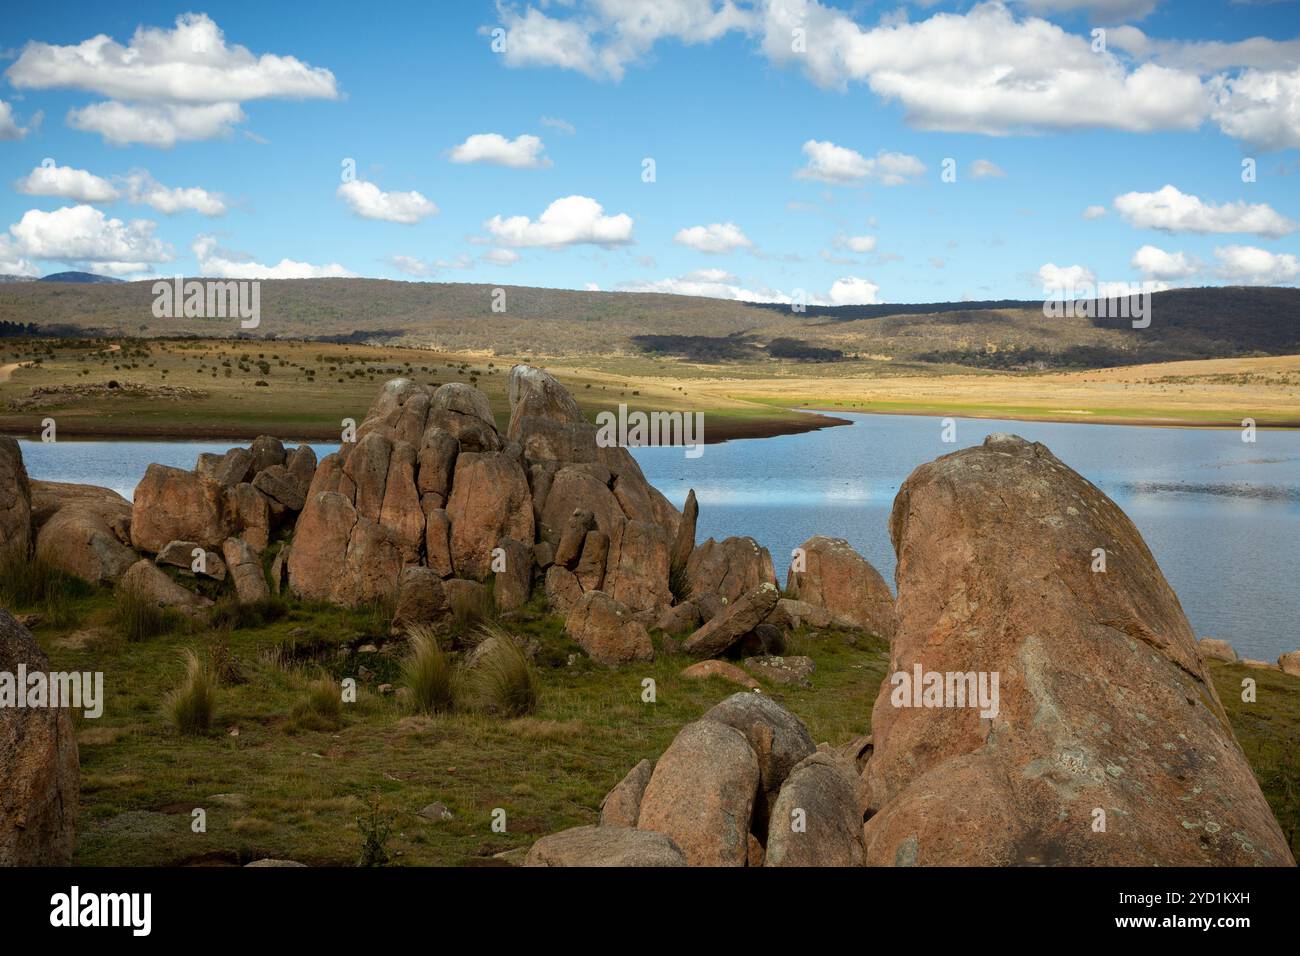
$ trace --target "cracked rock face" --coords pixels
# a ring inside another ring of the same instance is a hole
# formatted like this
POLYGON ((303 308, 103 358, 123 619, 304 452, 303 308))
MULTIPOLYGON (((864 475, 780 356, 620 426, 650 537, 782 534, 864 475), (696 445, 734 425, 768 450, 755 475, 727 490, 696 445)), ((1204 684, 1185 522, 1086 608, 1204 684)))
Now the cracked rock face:
POLYGON ((899 490, 889 526, 898 559, 898 630, 891 648, 891 667, 873 708, 874 754, 864 770, 872 815, 864 828, 868 864, 1281 865, 1294 863, 1286 843, 1233 734, 1179 603, 1133 523, 1102 492, 1053 456, 1046 446, 996 434, 984 443, 918 467, 899 490), (903 706, 920 698, 900 692, 894 674, 914 675, 998 675, 997 715, 983 718, 978 706, 956 706, 956 693, 936 697, 947 706, 903 706), (1096 548, 1106 550, 1105 572, 1093 571, 1096 548))

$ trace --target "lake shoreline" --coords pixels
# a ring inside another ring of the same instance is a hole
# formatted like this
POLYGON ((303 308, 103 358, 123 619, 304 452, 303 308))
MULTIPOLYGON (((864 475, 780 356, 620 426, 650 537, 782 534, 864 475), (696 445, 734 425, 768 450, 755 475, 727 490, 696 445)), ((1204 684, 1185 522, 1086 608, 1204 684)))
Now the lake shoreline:
MULTIPOLYGON (((1177 419, 1157 417, 1128 417, 1108 415, 1055 415, 1021 411, 1001 412, 996 409, 963 410, 959 412, 938 408, 923 408, 912 410, 876 407, 869 405, 848 410, 840 406, 831 407, 812 404, 798 407, 817 413, 886 415, 926 417, 952 417, 962 419, 982 419, 1070 424, 1088 424, 1142 427, 1239 430, 1242 426, 1238 423, 1203 419, 1177 419)), ((1256 422, 1256 429, 1281 430, 1300 429, 1300 418, 1277 421, 1256 422)))
MULTIPOLYGON (((337 426, 296 425, 292 428, 278 429, 271 425, 251 430, 240 430, 224 423, 197 423, 182 434, 172 423, 132 423, 120 421, 98 423, 81 420, 72 420, 58 426, 59 437, 95 440, 150 440, 184 442, 225 441, 246 443, 263 434, 271 434, 285 442, 338 442, 341 435, 337 426)), ((792 414, 778 418, 738 419, 722 415, 716 424, 709 425, 709 414, 705 412, 704 445, 712 445, 734 440, 763 438, 799 434, 852 424, 850 420, 816 410, 805 411, 791 410, 792 414)), ((0 433, 18 439, 39 440, 41 425, 23 416, 0 416, 0 433)))

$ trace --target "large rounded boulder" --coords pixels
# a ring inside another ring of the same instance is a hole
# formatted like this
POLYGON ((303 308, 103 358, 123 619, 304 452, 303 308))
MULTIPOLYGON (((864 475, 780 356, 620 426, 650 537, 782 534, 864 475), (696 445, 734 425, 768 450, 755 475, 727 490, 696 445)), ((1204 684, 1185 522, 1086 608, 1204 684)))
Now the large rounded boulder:
POLYGON ((1133 523, 1107 496, 1037 443, 995 434, 983 443, 916 468, 898 492, 889 526, 898 559, 898 629, 872 718, 874 752, 865 769, 870 818, 863 829, 868 864, 975 865, 1293 865, 1285 839, 1239 747, 1180 604, 1133 523))
POLYGON ((880 637, 892 639, 897 623, 893 596, 880 573, 844 540, 817 535, 804 542, 798 549, 800 553, 789 569, 786 589, 800 600, 827 611, 833 623, 843 627, 865 629, 880 637))

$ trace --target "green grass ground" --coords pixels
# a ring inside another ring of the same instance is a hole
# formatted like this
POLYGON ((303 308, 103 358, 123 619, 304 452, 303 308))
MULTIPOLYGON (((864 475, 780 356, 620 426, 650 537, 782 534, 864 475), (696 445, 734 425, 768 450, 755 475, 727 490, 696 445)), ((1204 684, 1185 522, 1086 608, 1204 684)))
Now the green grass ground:
MULTIPOLYGON (((525 848, 542 834, 597 821, 600 799, 638 760, 659 755, 683 725, 738 689, 722 680, 688 681, 679 676, 688 659, 664 654, 652 664, 610 669, 594 664, 569 642, 558 619, 545 614, 537 598, 510 627, 536 641, 541 697, 536 713, 516 720, 464 713, 414 717, 396 696, 380 696, 377 685, 397 682, 404 641, 389 638, 386 611, 288 604, 245 627, 189 627, 132 643, 115 636, 112 624, 113 595, 105 590, 85 591, 69 599, 62 622, 34 627, 56 670, 104 671, 107 703, 101 719, 78 718, 82 801, 74 863, 85 865, 235 864, 270 856, 319 865, 357 863, 372 805, 393 824, 386 848, 396 865, 470 865, 493 862, 493 854, 525 848), (186 646, 234 660, 242 681, 220 686, 212 732, 202 737, 181 736, 164 713, 163 698, 181 680, 186 646), (302 706, 322 669, 336 678, 364 675, 357 703, 344 705, 339 726, 301 717, 302 706), (432 823, 418 813, 435 800, 451 809, 454 819, 432 823), (206 810, 206 833, 192 832, 193 809, 206 810), (646 677, 656 681, 656 702, 641 700, 646 677), (492 830, 496 809, 506 811, 506 832, 492 830)), ((1300 680, 1274 672, 1212 663, 1212 674, 1240 741, 1292 846, 1300 852, 1300 680), (1240 683, 1246 676, 1258 681, 1258 703, 1242 703, 1240 683)), ((840 744, 869 729, 871 707, 887 666, 887 645, 874 637, 846 632, 804 633, 794 636, 789 653, 811 655, 817 666, 812 689, 764 688, 807 722, 815 740, 840 744)))
MULTIPOLYGON (((388 639, 384 613, 289 605, 283 617, 255 627, 173 632, 130 644, 112 634, 112 594, 100 591, 74 601, 75 625, 34 629, 56 670, 104 671, 107 701, 101 719, 77 718, 81 762, 82 804, 74 863, 85 865, 232 864, 270 855, 315 864, 354 864, 363 840, 358 818, 368 818, 373 799, 394 824, 387 849, 396 864, 472 865, 566 827, 597 822, 600 799, 638 760, 661 754, 681 726, 739 688, 719 680, 689 681, 678 676, 689 660, 675 655, 615 671, 593 663, 566 639, 560 621, 533 606, 513 628, 536 639, 542 694, 535 714, 513 720, 468 713, 414 717, 395 696, 379 696, 378 684, 397 681, 404 641, 388 639), (217 645, 237 661, 244 682, 220 687, 211 735, 184 737, 171 726, 161 702, 183 676, 182 649, 217 645), (339 678, 370 671, 355 704, 344 705, 341 726, 319 728, 294 716, 322 668, 339 678), (449 822, 427 822, 417 811, 437 800, 456 815, 449 822), (193 809, 205 809, 207 833, 191 832, 193 809), (656 703, 642 702, 644 679, 656 682, 656 703), (506 811, 506 833, 492 831, 495 809, 506 811), (358 653, 356 648, 374 643, 379 651, 358 653)), ((807 722, 816 739, 840 743, 863 731, 887 662, 884 646, 870 637, 830 633, 795 637, 790 653, 808 653, 818 661, 813 690, 767 688, 807 722)))

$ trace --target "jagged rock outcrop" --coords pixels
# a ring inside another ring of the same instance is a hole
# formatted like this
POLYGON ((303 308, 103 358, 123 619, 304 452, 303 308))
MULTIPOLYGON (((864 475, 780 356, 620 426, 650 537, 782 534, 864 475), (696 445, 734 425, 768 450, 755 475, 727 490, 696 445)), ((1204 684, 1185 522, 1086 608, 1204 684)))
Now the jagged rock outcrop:
POLYGON ((189 471, 160 464, 150 464, 134 493, 131 524, 132 546, 139 551, 156 553, 173 540, 192 540, 205 548, 218 549, 233 530, 231 516, 225 505, 224 487, 220 482, 189 471))
POLYGON ((600 591, 590 591, 583 594, 567 614, 565 626, 567 633, 596 661, 610 665, 653 660, 654 648, 650 637, 644 626, 634 618, 630 609, 614 598, 600 591))
POLYGON ((171 541, 154 558, 156 564, 180 568, 184 572, 207 577, 223 582, 227 576, 226 562, 221 555, 215 551, 200 549, 197 543, 192 541, 171 541), (199 550, 202 550, 202 563, 196 568, 199 550))
POLYGON ((810 538, 801 545, 802 562, 792 562, 787 578, 787 590, 799 600, 825 610, 833 623, 843 627, 864 629, 880 637, 892 639, 897 626, 893 595, 879 572, 844 540, 818 535, 810 538))
POLYGON ((769 619, 783 627, 793 630, 805 626, 816 629, 823 629, 831 626, 833 622, 831 614, 823 607, 819 607, 804 601, 785 598, 781 598, 769 619))
POLYGON ((774 609, 779 599, 779 592, 774 583, 765 582, 756 586, 693 633, 683 644, 683 651, 695 657, 713 657, 726 651, 763 622, 774 609))
POLYGON ((496 553, 500 560, 498 565, 494 560, 494 575, 493 598, 499 611, 513 611, 523 606, 531 596, 533 575, 533 558, 531 545, 509 538, 502 538, 498 543, 496 553))
POLYGON ((32 507, 31 488, 19 445, 10 437, 0 435, 0 552, 14 551, 25 557, 31 549, 32 507))
POLYGON ((777 581, 770 553, 750 537, 730 537, 719 542, 711 538, 694 548, 687 563, 687 575, 693 594, 698 597, 711 596, 726 606, 762 584, 771 583, 775 588, 777 581))
POLYGON ((242 538, 229 538, 223 544, 223 553, 224 561, 234 585, 239 603, 249 604, 266 600, 271 594, 258 554, 242 538))
MULTIPOLYGON (((70 710, 66 707, 17 707, 12 700, 0 708, 0 866, 65 866, 71 861, 79 799, 79 771, 77 741, 70 710)), ((33 636, 6 611, 0 607, 0 673, 13 681, 21 664, 29 674, 50 674, 50 663, 33 636)), ((8 694, 27 693, 28 687, 9 687, 8 694)))
POLYGON ((446 508, 450 521, 450 547, 453 566, 458 577, 483 581, 491 571, 492 552, 502 537, 532 544, 534 533, 531 497, 524 472, 519 463, 501 452, 463 452, 458 456, 451 495, 446 508))
POLYGON ((408 567, 402 571, 399 580, 395 615, 393 625, 394 631, 400 631, 408 626, 424 626, 442 631, 454 621, 455 615, 445 591, 443 579, 434 569, 425 567, 408 567))
POLYGON ((864 770, 872 815, 863 829, 868 864, 975 865, 1291 865, 1292 855, 1232 731, 1181 607, 1133 523, 1100 491, 1041 446, 1010 435, 990 435, 983 445, 945 456, 916 469, 899 490, 889 526, 898 559, 899 626, 872 719, 873 753, 864 770), (996 707, 957 700, 956 687, 977 687, 984 674, 985 704, 991 704, 992 677, 1000 678, 996 707), (941 688, 929 698, 904 686, 919 673, 922 685, 941 688), (1105 573, 1091 571, 1095 548, 1108 553, 1105 573), (946 678, 947 674, 975 676, 976 681, 946 678))
POLYGON ((698 502, 693 488, 688 493, 683 509, 672 548, 671 557, 672 563, 685 569, 695 548, 695 537, 698 518, 698 502))
MULTIPOLYGON (((488 399, 473 387, 457 382, 433 388, 402 379, 386 383, 357 431, 357 441, 322 459, 305 494, 287 564, 289 587, 300 596, 348 604, 391 597, 404 568, 428 567, 444 578, 482 581, 495 574, 498 606, 505 611, 525 604, 534 585, 534 566, 555 612, 568 615, 586 593, 602 593, 651 623, 674 602, 668 583, 672 548, 680 533, 680 515, 648 482, 626 449, 599 447, 595 432, 566 390, 545 371, 517 365, 510 377, 511 420, 505 436, 497 432, 488 399), (505 575, 494 568, 494 554, 506 549, 505 575)), ((275 491, 294 470, 292 453, 278 472, 274 463, 259 474, 263 492, 275 502, 290 496, 275 491)))

